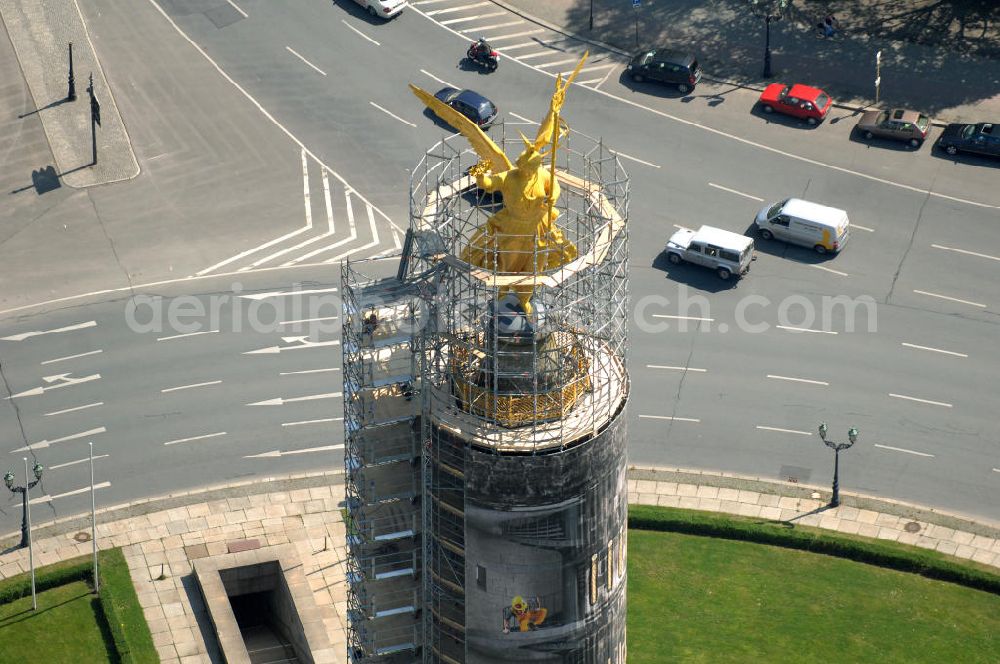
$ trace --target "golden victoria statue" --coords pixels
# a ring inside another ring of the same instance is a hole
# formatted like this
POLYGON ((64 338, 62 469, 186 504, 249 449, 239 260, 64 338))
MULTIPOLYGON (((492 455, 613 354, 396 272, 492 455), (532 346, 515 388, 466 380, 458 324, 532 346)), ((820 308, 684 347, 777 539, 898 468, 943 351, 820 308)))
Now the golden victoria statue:
MULTIPOLYGON (((488 219, 486 224, 476 231, 462 255, 462 259, 471 264, 502 273, 532 275, 559 267, 575 259, 578 251, 573 243, 565 239, 555 222, 559 212, 553 208, 561 192, 555 176, 555 156, 560 138, 568 135, 569 127, 559 116, 567 88, 574 80, 588 57, 586 52, 574 70, 564 82, 560 73, 557 79, 547 115, 541 123, 534 142, 521 135, 525 148, 513 165, 502 150, 473 122, 429 93, 410 83, 410 88, 431 110, 465 136, 481 159, 469 172, 475 176, 478 187, 488 192, 502 192, 503 208, 488 219), (551 157, 549 169, 542 164, 547 156, 551 157)), ((504 286, 498 294, 502 298, 509 292, 515 293, 523 310, 530 315, 533 286, 504 286)))

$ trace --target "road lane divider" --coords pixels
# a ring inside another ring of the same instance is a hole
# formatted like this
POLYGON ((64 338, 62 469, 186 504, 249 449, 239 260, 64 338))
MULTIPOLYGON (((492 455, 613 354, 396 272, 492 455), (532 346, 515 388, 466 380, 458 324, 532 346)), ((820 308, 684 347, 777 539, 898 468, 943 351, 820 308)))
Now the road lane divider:
POLYGON ((934 458, 936 455, 897 447, 879 444, 872 445, 876 448, 905 453, 917 456, 934 458))
POLYGON ((811 267, 841 276, 849 276, 849 274, 845 272, 840 271, 827 267, 815 264, 812 264, 811 267))
POLYGON ((696 423, 701 423, 701 420, 697 418, 689 418, 673 416, 651 415, 645 415, 641 414, 638 416, 642 419, 652 419, 683 422, 696 423))
POLYGON ((821 333, 835 335, 839 333, 835 331, 825 330, 818 330, 810 328, 799 327, 795 326, 775 325, 776 329, 781 329, 789 332, 800 333, 821 333))
POLYGON ((931 247, 939 249, 958 253, 987 259, 995 261, 1000 261, 1000 257, 991 255, 968 250, 951 247, 935 244, 931 244, 931 247))
POLYGON ((210 330, 187 333, 180 334, 168 336, 157 338, 158 342, 162 341, 173 340, 177 339, 216 333, 220 332, 219 328, 214 330, 210 330))
POLYGON ((894 398, 932 405, 949 408, 953 408, 953 404, 944 402, 930 400, 894 393, 889 393, 889 396, 894 398))
POLYGON ((242 295, 238 296, 243 299, 256 300, 261 300, 269 298, 286 297, 291 296, 317 294, 333 293, 338 292, 338 288, 334 287, 333 288, 315 289, 297 289, 281 291, 272 291, 242 295))
MULTIPOLYGON (((480 14, 472 16, 463 17, 441 21, 441 25, 451 25, 489 18, 494 18, 498 16, 502 16, 506 14, 506 12, 501 11, 499 12, 493 12, 484 14, 480 14)), ((471 28, 471 30, 476 30, 479 28, 471 28)), ((518 23, 523 23, 523 19, 522 21, 518 21, 518 23)), ((502 25, 498 27, 506 27, 502 25)))
POLYGON ((248 18, 248 14, 243 10, 232 0, 226 0, 226 2, 240 14, 241 14, 243 18, 248 18))
POLYGON ((100 349, 91 351, 68 356, 65 356, 40 362, 41 365, 45 365, 59 362, 93 355, 102 353, 103 349, 100 349))
POLYGON ((707 184, 711 187, 737 195, 751 199, 758 202, 764 202, 764 199, 756 196, 723 186, 715 183, 710 182, 707 184))
POLYGON ((42 414, 45 417, 63 414, 101 406, 104 405, 104 402, 95 402, 89 404, 42 414))
POLYGON ((400 122, 415 128, 417 126, 416 124, 404 119, 385 108, 373 101, 369 101, 369 104, 379 110, 397 120, 400 122))
POLYGON ((281 423, 282 427, 327 423, 343 421, 343 417, 334 417, 332 418, 327 418, 308 420, 289 422, 281 423))
POLYGON ((161 389, 161 393, 167 393, 199 387, 210 386, 220 384, 224 381, 221 380, 211 381, 191 384, 168 388, 161 389))
MULTIPOLYGON (((92 459, 88 456, 77 460, 53 465, 47 467, 46 470, 50 471, 89 462, 92 459)), ((101 455, 93 456, 94 461, 105 458, 109 458, 110 454, 105 454, 101 455)))
POLYGON ((347 27, 363 38, 367 40, 377 46, 382 45, 377 41, 368 36, 355 27, 350 25, 346 20, 342 19, 341 18, 341 22, 347 27))
POLYGON ((964 358, 968 358, 968 354, 952 351, 919 345, 904 342, 900 342, 902 346, 915 349, 939 353, 964 358))
POLYGON ((192 442, 214 438, 227 435, 227 432, 223 431, 224 432, 219 432, 173 440, 162 443, 166 446, 192 442))
POLYGON ((914 289, 913 292, 919 294, 954 302, 982 308, 987 308, 986 304, 979 303, 940 294, 933 293, 921 290, 914 289))
POLYGON ((783 376, 779 375, 767 374, 766 378, 785 381, 802 383, 823 386, 829 386, 829 383, 825 381, 783 376))
POLYGON ((327 76, 326 72, 321 69, 312 63, 303 56, 289 46, 286 46, 285 49, 295 56, 308 66, 325 77, 327 76))
POLYGON ((674 370, 688 372, 698 372, 702 373, 707 372, 707 369, 702 368, 684 367, 677 366, 657 365, 646 365, 646 367, 651 369, 670 370, 674 370))
POLYGON ((334 367, 332 368, 326 368, 305 370, 295 371, 279 372, 279 376, 293 375, 318 373, 333 372, 340 371, 340 368, 334 367))
POLYGON ((755 429, 761 430, 800 435, 811 436, 813 435, 812 432, 804 431, 782 428, 760 425, 756 425, 755 429))

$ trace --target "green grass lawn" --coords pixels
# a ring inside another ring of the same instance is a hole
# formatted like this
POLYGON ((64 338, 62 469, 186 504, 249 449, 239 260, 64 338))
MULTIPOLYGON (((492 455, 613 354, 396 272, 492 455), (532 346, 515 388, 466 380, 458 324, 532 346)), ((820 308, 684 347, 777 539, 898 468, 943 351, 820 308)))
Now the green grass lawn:
POLYGON ((98 600, 87 583, 78 581, 40 592, 37 596, 38 608, 32 612, 32 601, 30 596, 0 606, 0 662, 36 662, 50 664, 95 664, 118 661, 117 655, 109 654, 108 648, 111 642, 98 600))
POLYGON ((665 532, 630 530, 628 574, 628 649, 630 662, 733 662, 928 663, 959 662, 963 664, 1000 662, 1000 596, 914 575, 828 556, 758 544, 665 532))

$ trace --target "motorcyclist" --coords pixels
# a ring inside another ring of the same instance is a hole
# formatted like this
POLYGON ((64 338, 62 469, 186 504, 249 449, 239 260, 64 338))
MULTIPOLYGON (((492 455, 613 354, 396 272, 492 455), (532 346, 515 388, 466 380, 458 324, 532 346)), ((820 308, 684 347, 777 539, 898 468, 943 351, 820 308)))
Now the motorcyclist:
POLYGON ((477 42, 473 46, 473 58, 484 58, 492 53, 492 46, 486 41, 484 37, 480 37, 477 42))

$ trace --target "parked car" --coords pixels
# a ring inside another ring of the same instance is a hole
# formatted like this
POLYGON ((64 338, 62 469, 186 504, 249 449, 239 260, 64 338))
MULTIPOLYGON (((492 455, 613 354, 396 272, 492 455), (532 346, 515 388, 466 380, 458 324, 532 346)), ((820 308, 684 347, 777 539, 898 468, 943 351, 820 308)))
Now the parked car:
POLYGON ((374 17, 380 17, 384 19, 389 19, 399 14, 407 4, 406 0, 355 0, 355 2, 366 9, 369 14, 374 17))
POLYGON ((721 279, 727 280, 734 276, 742 276, 749 271, 751 261, 755 258, 753 253, 754 243, 752 238, 725 230, 703 225, 696 231, 689 229, 680 229, 672 235, 664 250, 670 263, 677 264, 688 262, 714 270, 721 279))
POLYGON ((877 136, 906 142, 912 147, 919 147, 926 138, 931 124, 929 117, 914 111, 902 109, 872 110, 863 113, 855 129, 868 140, 877 136))
POLYGON ((665 48, 659 48, 638 53, 633 57, 627 66, 627 70, 633 81, 640 82, 646 80, 674 84, 682 94, 694 89, 703 74, 696 58, 693 54, 665 48))
POLYGON ((816 125, 825 118, 832 104, 830 96, 821 89, 801 84, 788 85, 780 83, 774 83, 767 86, 761 94, 759 101, 763 111, 767 113, 778 112, 806 120, 811 125, 816 125))
POLYGON ((975 124, 948 124, 944 129, 936 144, 940 148, 952 156, 961 151, 1000 157, 1000 130, 995 123, 979 123, 975 124))
POLYGON ((461 90, 451 87, 444 87, 435 94, 436 98, 452 107, 484 129, 488 128, 495 120, 499 111, 493 102, 476 92, 466 89, 461 90))

